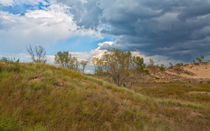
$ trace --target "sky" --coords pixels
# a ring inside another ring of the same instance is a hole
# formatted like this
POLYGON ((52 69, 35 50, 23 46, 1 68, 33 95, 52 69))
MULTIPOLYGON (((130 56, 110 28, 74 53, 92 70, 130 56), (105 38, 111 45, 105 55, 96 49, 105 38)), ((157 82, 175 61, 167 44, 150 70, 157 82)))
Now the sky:
POLYGON ((25 48, 30 45, 41 45, 46 49, 47 53, 48 63, 53 64, 54 55, 59 51, 69 51, 80 59, 89 60, 96 56, 100 56, 104 51, 116 48, 125 51, 131 51, 135 54, 145 58, 146 63, 151 57, 158 64, 166 64, 170 62, 174 63, 181 62, 185 63, 190 62, 196 57, 203 55, 210 60, 210 0, 0 0, 0 57, 16 57, 25 62, 30 62, 30 58, 25 48))

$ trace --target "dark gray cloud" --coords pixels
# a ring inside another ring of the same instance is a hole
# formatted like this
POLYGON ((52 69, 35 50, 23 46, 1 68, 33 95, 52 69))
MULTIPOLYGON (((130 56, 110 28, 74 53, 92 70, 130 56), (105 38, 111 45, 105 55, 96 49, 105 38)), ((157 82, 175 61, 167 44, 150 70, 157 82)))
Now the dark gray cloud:
POLYGON ((187 61, 191 61, 195 57, 201 55, 210 56, 210 0, 160 0, 162 1, 154 0, 89 0, 85 3, 71 1, 59 1, 71 6, 71 12, 73 13, 75 21, 79 24, 87 28, 96 28, 102 24, 110 26, 110 30, 104 30, 103 32, 110 35, 118 36, 116 42, 118 43, 109 47, 103 47, 108 48, 116 47, 120 48, 124 50, 131 50, 140 51, 147 55, 160 55, 165 56, 176 59, 187 61))

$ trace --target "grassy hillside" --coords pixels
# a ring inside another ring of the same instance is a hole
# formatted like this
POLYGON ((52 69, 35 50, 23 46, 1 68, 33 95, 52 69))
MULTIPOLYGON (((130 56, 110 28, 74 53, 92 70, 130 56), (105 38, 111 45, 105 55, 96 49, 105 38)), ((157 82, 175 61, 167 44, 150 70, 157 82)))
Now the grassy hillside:
POLYGON ((127 89, 122 87, 118 87, 112 84, 106 82, 83 74, 78 72, 41 64, 4 62, 0 62, 0 130, 4 130, 8 131, 19 130, 47 131, 56 130, 62 131, 63 130, 127 130, 201 130, 210 130, 210 85, 206 84, 198 84, 188 88, 188 85, 179 84, 175 83, 163 84, 138 85, 142 87, 134 90, 127 89))

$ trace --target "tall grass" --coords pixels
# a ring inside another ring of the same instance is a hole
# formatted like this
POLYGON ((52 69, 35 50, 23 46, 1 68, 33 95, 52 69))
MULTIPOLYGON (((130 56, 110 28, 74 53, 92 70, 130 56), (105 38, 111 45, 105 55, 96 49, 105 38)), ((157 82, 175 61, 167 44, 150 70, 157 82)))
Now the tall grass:
POLYGON ((99 79, 85 75, 81 73, 48 65, 28 63, 6 63, 0 62, 0 126, 0 130, 65 130, 149 130, 197 130, 199 129, 206 130, 210 129, 209 122, 209 115, 210 111, 208 109, 200 108, 197 103, 192 103, 174 99, 165 99, 153 97, 143 92, 138 93, 132 90, 122 87, 117 86, 99 79), (187 116, 183 115, 187 112, 192 115, 187 116))

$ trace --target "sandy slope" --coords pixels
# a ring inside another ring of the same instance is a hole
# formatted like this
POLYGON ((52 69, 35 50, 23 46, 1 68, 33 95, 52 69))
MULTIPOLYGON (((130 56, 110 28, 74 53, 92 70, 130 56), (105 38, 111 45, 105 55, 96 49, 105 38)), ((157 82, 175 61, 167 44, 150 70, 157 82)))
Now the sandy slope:
POLYGON ((193 78, 198 79, 210 79, 210 63, 206 63, 208 64, 193 65, 186 65, 188 66, 184 67, 184 70, 188 71, 193 73, 195 75, 185 75, 185 77, 193 78))
POLYGON ((209 79, 210 81, 210 63, 205 63, 207 64, 201 63, 203 64, 196 65, 188 64, 190 65, 183 66, 183 71, 185 72, 177 73, 177 72, 173 70, 169 70, 165 71, 167 73, 171 75, 177 76, 182 78, 191 79, 209 79))

